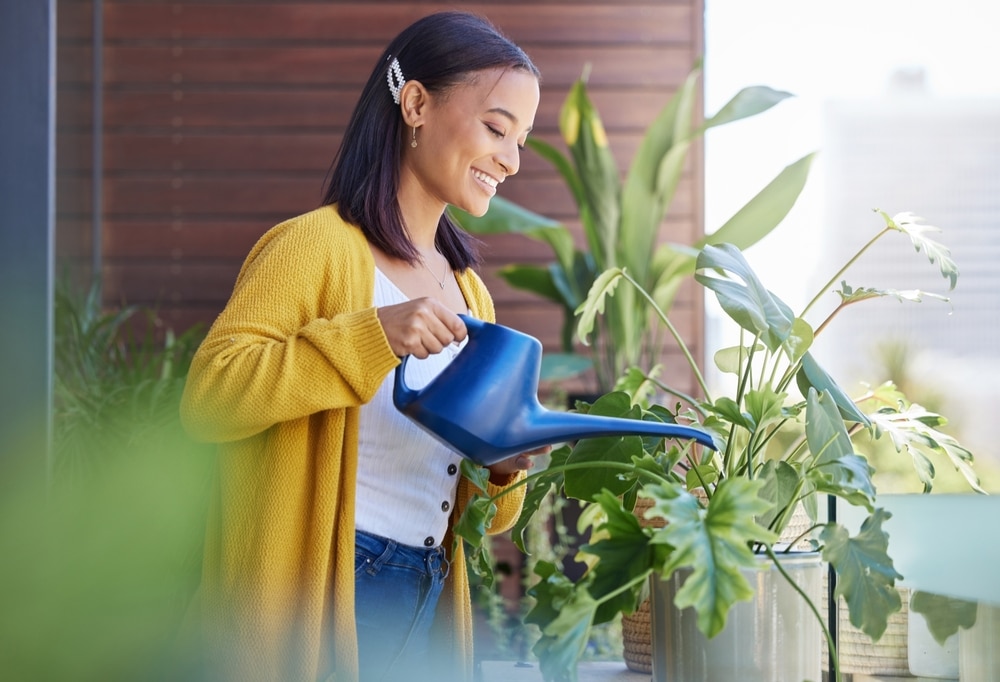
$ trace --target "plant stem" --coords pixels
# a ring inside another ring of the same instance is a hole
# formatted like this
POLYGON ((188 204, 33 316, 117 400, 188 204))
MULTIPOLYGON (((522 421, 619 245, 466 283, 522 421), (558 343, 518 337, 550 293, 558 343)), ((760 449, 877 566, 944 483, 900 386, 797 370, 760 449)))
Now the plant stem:
POLYGON ((829 281, 820 288, 815 296, 805 307, 799 317, 804 318, 806 314, 831 287, 833 287, 846 271, 873 245, 884 235, 892 230, 887 226, 877 234, 868 242, 831 277, 829 281))
POLYGON ((638 468, 631 464, 622 462, 588 461, 589 462, 569 463, 555 466, 527 476, 523 479, 505 488, 495 495, 488 498, 491 503, 495 502, 520 487, 526 485, 547 475, 569 471, 599 467, 631 472, 648 477, 656 482, 669 486, 672 482, 667 478, 647 469, 638 468))
POLYGON ((629 590, 634 586, 649 578, 653 571, 652 569, 647 569, 641 574, 606 595, 596 603, 601 604, 629 590))
POLYGON ((650 304, 659 318, 675 340, 686 359, 707 401, 712 403, 706 382, 697 364, 680 334, 655 301, 637 281, 630 276, 625 270, 621 270, 621 276, 633 286, 650 304))
POLYGON ((788 543, 788 546, 784 552, 784 553, 788 553, 792 551, 795 545, 801 540, 807 536, 814 530, 817 528, 823 527, 826 524, 818 523, 811 526, 788 543))
POLYGON ((842 303, 837 306, 823 322, 815 329, 814 333, 814 337, 819 335, 823 330, 847 304, 846 303, 842 303))
POLYGON ((682 400, 690 407, 699 413, 703 417, 707 417, 709 413, 697 400, 685 393, 667 385, 655 378, 647 375, 647 379, 664 392, 682 400))
POLYGON ((800 586, 794 581, 781 564, 771 547, 765 546, 766 553, 773 562, 778 570, 789 584, 805 601, 819 623, 823 632, 832 656, 834 678, 836 682, 842 682, 839 666, 839 657, 833 640, 821 614, 813 602, 800 586))

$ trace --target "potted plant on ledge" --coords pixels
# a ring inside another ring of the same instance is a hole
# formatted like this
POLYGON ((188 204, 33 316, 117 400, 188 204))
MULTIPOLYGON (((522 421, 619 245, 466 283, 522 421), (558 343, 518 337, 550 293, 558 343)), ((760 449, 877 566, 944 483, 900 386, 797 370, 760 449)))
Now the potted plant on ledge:
MULTIPOLYGON (((582 549, 590 557, 588 574, 574 584, 549 562, 536 566, 537 582, 530 591, 536 602, 526 619, 542 630, 535 648, 545 680, 575 680, 575 664, 586 646, 590 626, 634 610, 650 581, 660 593, 675 583, 661 624, 674 629, 692 620, 706 643, 723 633, 736 610, 757 593, 750 581, 767 565, 814 617, 816 639, 803 647, 817 652, 806 673, 725 668, 703 679, 777 680, 819 678, 820 628, 833 648, 818 608, 819 589, 792 576, 790 547, 777 542, 798 507, 803 507, 813 522, 802 536, 836 572, 836 593, 846 601, 851 623, 876 640, 884 632, 888 616, 902 607, 894 584, 900 579, 888 552, 887 513, 878 507, 872 468, 851 437, 866 431, 874 438, 889 436, 898 451, 908 451, 927 491, 933 485, 930 458, 943 458, 962 472, 973 489, 980 491, 969 451, 940 429, 945 419, 907 400, 890 382, 851 398, 823 368, 810 351, 814 339, 846 306, 887 296, 906 302, 941 297, 926 293, 849 286, 841 277, 872 243, 889 234, 904 234, 954 286, 959 272, 948 250, 928 235, 933 229, 907 213, 894 216, 879 212, 886 225, 842 267, 799 315, 766 288, 734 245, 707 246, 697 255, 697 282, 717 297, 723 310, 741 329, 741 344, 715 352, 715 364, 733 376, 731 393, 713 396, 696 363, 666 313, 626 269, 612 268, 599 275, 580 311, 578 333, 586 339, 609 297, 628 286, 648 304, 666 330, 681 345, 701 388, 701 397, 685 395, 639 371, 625 390, 606 393, 588 407, 590 412, 601 415, 687 423, 712 432, 718 451, 638 436, 588 439, 555 451, 549 468, 529 477, 531 486, 514 539, 547 494, 557 490, 586 502, 596 519, 590 543, 582 549), (839 523, 819 519, 819 498, 828 494, 868 511, 868 518, 854 536, 839 523), (663 520, 662 528, 643 526, 631 511, 639 495, 653 502, 647 515, 663 520), (821 298, 837 285, 838 304, 818 323, 807 322, 821 298)), ((665 679, 663 666, 669 659, 672 675, 700 645, 685 640, 684 651, 661 652, 663 632, 654 632, 654 679, 665 679)), ((458 530, 473 547, 479 544, 492 500, 484 497, 470 507, 458 530)), ((792 649, 791 632, 810 630, 807 622, 792 622, 790 631, 769 641, 777 650, 756 657, 780 661, 792 649)), ((703 652, 697 666, 714 657, 703 652)))

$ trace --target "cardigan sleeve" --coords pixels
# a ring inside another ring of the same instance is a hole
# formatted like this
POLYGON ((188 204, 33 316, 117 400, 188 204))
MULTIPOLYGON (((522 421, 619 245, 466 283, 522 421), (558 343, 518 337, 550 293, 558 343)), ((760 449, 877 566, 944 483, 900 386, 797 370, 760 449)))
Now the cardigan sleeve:
MULTIPOLYGON (((527 488, 523 484, 497 500, 497 511, 486 533, 490 535, 502 533, 508 530, 513 526, 521 512, 527 488)), ((510 482, 500 486, 489 483, 484 494, 470 479, 463 478, 459 485, 456 501, 455 518, 459 518, 473 495, 477 493, 492 497, 507 489, 512 487, 523 481, 527 474, 523 471, 517 473, 510 482)))
POLYGON ((370 400, 388 372, 400 362, 391 349, 371 303, 370 280, 373 275, 363 270, 371 257, 361 235, 353 235, 354 228, 332 221, 328 215, 315 211, 271 229, 252 250, 238 276, 232 296, 194 356, 181 404, 182 420, 192 436, 200 440, 222 442, 246 438, 277 424, 331 409, 357 406, 370 400))

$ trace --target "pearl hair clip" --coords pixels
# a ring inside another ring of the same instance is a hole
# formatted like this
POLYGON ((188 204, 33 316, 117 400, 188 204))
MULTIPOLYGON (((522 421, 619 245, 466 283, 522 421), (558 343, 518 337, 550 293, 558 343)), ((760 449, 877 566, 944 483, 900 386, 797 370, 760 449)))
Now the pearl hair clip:
POLYGON ((387 73, 388 88, 396 105, 400 104, 400 93, 405 82, 398 59, 393 58, 387 73))

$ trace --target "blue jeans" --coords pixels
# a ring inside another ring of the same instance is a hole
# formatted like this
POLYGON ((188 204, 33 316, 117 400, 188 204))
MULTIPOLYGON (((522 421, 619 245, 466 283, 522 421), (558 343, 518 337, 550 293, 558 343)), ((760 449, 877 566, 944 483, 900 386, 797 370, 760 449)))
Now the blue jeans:
POLYGON ((443 548, 424 549, 400 544, 390 539, 357 531, 355 557, 355 605, 361 682, 380 682, 390 680, 411 680, 420 677, 421 666, 426 666, 432 654, 431 628, 437 604, 449 567, 443 548))

